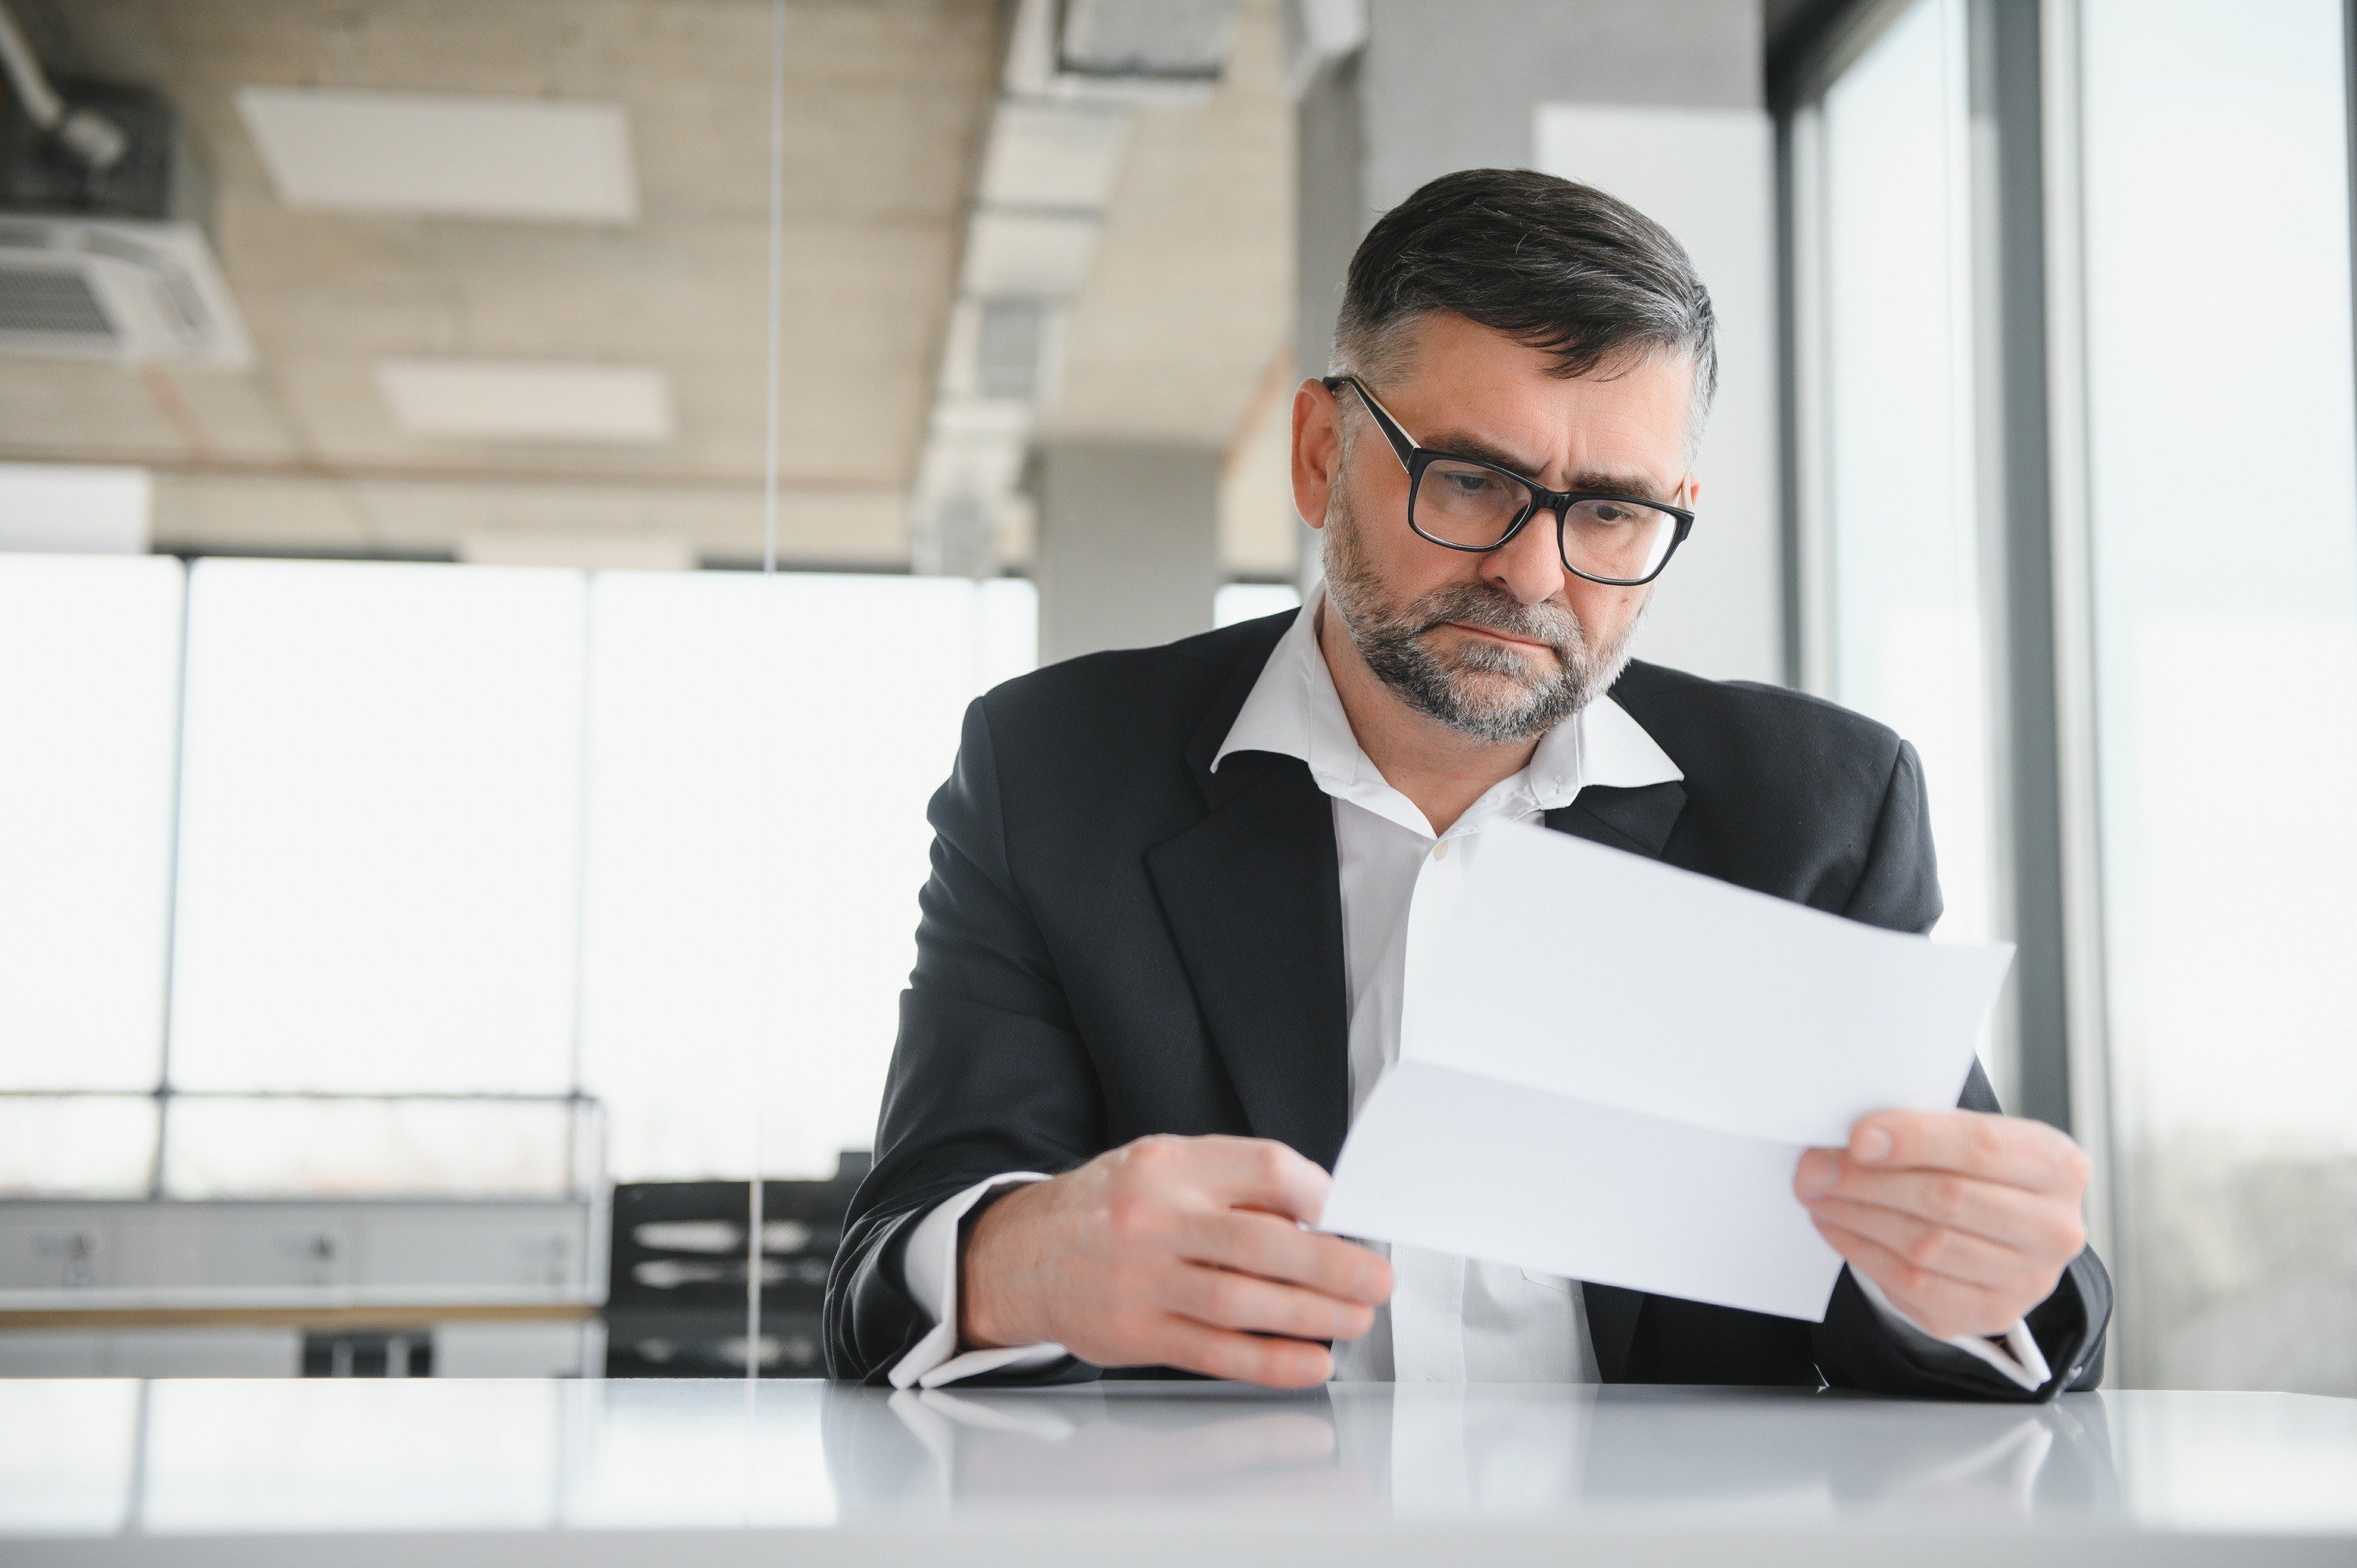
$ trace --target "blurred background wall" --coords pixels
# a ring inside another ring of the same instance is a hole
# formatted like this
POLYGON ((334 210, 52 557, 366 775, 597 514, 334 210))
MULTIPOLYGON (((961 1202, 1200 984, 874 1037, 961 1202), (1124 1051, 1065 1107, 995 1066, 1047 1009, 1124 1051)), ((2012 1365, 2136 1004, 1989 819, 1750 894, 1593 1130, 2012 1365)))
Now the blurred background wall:
POLYGON ((1717 677, 1797 684, 1893 723, 1926 757, 1952 936, 2014 940, 2021 957, 1984 1052, 2009 1104, 2070 1128, 2099 1158, 2093 1225, 2123 1285, 2114 1377, 2133 1383, 2357 1391, 2357 1013, 2347 781, 2357 768, 2357 409, 2351 357, 2349 20, 2332 0, 8 0, 65 118, 12 78, 0 112, 0 1371, 805 1369, 830 1225, 871 1133, 929 842, 922 817, 972 696, 1039 663, 1290 608, 1317 566, 1286 478, 1292 391, 1325 365, 1344 264, 1366 225, 1429 177, 1475 165, 1537 166, 1627 196, 1683 237, 1718 305, 1725 379, 1701 452, 1703 516, 1641 634, 1644 656, 1717 677), (745 1177, 772 1177, 763 1331, 743 1335, 745 1177))

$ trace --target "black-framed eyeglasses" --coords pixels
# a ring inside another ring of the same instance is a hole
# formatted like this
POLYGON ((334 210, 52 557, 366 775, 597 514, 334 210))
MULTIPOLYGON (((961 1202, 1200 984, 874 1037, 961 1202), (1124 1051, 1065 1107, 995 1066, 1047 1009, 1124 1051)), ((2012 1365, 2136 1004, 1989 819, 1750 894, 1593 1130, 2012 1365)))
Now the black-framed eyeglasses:
POLYGON ((1338 395, 1345 385, 1356 392, 1406 471, 1410 481, 1408 524, 1418 536, 1445 548, 1468 553, 1494 552, 1515 538, 1533 516, 1543 510, 1555 514, 1560 553, 1565 569, 1586 580, 1615 587, 1641 585, 1656 578, 1693 528, 1694 512, 1639 498, 1585 491, 1554 492, 1505 467, 1481 460, 1433 451, 1418 446, 1367 388, 1353 375, 1323 377, 1322 384, 1338 395))

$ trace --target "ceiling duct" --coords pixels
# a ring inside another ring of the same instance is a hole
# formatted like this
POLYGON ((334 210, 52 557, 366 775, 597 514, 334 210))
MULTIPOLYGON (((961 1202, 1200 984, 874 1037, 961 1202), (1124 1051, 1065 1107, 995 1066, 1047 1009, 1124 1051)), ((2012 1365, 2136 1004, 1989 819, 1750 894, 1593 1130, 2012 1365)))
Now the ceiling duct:
POLYGON ((0 3, 0 59, 12 89, 0 110, 0 354, 236 368, 251 362, 252 345, 194 212, 194 172, 177 118, 168 104, 150 91, 102 83, 50 81, 5 7, 0 3))
POLYGON ((1057 35, 1057 69, 1060 74, 1104 81, 1203 86, 1217 81, 1225 68, 1235 22, 1236 0, 1061 0, 1057 35))
POLYGON ((1043 389, 1043 356, 1047 346, 1051 306, 1039 299, 1016 297, 983 300, 980 306, 975 353, 978 391, 984 397, 1037 401, 1043 389))
POLYGON ((1026 502, 1017 494, 1034 425, 1057 384, 1063 319, 1087 276, 1137 106, 1197 102, 1222 77, 1232 41, 1238 0, 1020 0, 1012 26, 1007 61, 985 143, 975 203, 968 217, 958 285, 910 503, 912 564, 921 573, 984 576, 997 570, 997 541, 1026 502))

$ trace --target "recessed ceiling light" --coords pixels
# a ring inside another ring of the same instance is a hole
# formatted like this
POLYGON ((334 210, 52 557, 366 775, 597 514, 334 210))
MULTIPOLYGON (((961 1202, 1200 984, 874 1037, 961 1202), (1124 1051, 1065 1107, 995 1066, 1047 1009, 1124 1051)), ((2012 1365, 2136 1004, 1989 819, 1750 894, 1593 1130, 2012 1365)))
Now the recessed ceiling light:
POLYGON ((596 440, 648 443, 668 440, 674 431, 670 389, 662 371, 648 367, 479 360, 401 360, 382 361, 376 370, 380 386, 401 426, 422 435, 498 440, 596 440))
POLYGON ((238 90, 236 102, 282 199, 295 208, 584 222, 629 222, 639 215, 628 123, 620 104, 515 97, 249 86, 238 90))

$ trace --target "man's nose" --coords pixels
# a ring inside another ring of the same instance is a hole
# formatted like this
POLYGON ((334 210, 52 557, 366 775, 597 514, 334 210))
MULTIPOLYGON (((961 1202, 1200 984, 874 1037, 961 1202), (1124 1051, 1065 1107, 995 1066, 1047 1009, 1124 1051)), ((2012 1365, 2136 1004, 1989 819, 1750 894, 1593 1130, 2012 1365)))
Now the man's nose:
POLYGON ((1482 557, 1482 579, 1526 605, 1539 604, 1557 596, 1566 586, 1566 575, 1562 563, 1557 535, 1557 519, 1553 512, 1540 511, 1532 516, 1510 542, 1482 557))

